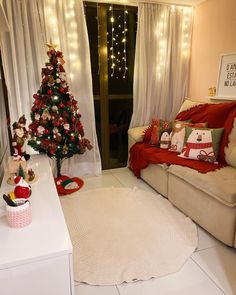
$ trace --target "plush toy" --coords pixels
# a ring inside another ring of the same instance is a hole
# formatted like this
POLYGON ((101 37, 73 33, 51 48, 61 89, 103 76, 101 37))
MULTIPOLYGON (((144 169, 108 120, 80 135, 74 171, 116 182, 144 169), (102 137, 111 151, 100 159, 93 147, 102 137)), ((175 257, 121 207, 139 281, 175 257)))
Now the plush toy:
POLYGON ((26 123, 26 120, 24 115, 19 118, 18 122, 14 122, 13 126, 12 124, 13 130, 13 132, 12 145, 14 149, 14 153, 22 157, 25 153, 23 149, 24 145, 28 135, 28 132, 25 127, 26 123))
POLYGON ((16 185, 14 190, 15 198, 26 198, 26 199, 30 197, 31 193, 31 186, 20 176, 16 176, 14 179, 14 181, 16 185))
POLYGON ((167 129, 165 130, 161 133, 160 140, 160 148, 165 149, 166 149, 170 148, 171 142, 171 129, 167 129))

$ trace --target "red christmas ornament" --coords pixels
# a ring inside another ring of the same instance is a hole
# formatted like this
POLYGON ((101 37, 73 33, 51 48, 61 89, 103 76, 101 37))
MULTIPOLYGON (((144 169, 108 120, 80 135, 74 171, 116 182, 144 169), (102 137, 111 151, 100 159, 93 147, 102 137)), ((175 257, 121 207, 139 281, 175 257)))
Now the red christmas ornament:
POLYGON ((33 108, 32 106, 31 111, 34 112, 35 110, 34 106, 33 108))
POLYGON ((73 116, 71 120, 74 124, 76 122, 76 118, 74 117, 73 116))
POLYGON ((60 103, 59 107, 62 108, 64 108, 66 106, 62 103, 60 103))
POLYGON ((49 130, 47 129, 45 129, 44 132, 44 134, 49 134, 49 130))
POLYGON ((75 137, 73 136, 71 136, 71 141, 74 141, 75 137))
POLYGON ((55 155, 56 153, 57 152, 53 149, 51 149, 50 152, 50 154, 55 155))
POLYGON ((39 96, 38 94, 34 94, 33 97, 34 98, 36 99, 40 97, 39 96))
POLYGON ((53 92, 50 88, 47 92, 47 94, 52 95, 53 92))
POLYGON ((59 90, 62 94, 63 92, 64 94, 65 90, 64 88, 60 88, 59 90))

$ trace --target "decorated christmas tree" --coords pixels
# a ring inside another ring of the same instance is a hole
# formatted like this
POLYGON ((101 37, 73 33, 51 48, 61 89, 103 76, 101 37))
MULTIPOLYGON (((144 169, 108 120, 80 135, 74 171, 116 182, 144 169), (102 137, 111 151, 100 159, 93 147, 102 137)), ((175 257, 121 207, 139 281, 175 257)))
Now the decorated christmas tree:
POLYGON ((30 139, 27 143, 36 151, 47 154, 51 158, 56 159, 57 169, 57 177, 61 177, 61 164, 63 159, 71 157, 76 154, 83 154, 86 150, 86 148, 91 149, 92 147, 88 139, 84 138, 84 131, 80 120, 81 116, 76 101, 70 91, 66 79, 66 74, 63 66, 64 62, 62 52, 55 50, 55 46, 51 44, 47 44, 48 48, 47 54, 49 58, 45 68, 42 68, 42 79, 40 89, 33 95, 34 101, 31 111, 31 118, 32 122, 29 126, 30 139))

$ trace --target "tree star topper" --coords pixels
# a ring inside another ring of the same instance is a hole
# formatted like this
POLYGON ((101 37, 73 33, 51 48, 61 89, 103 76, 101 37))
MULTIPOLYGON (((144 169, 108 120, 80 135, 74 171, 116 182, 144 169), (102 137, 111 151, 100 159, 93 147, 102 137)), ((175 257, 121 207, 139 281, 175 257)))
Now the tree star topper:
POLYGON ((49 43, 46 43, 46 46, 48 46, 49 50, 54 49, 57 47, 57 44, 53 44, 51 40, 50 41, 49 43))

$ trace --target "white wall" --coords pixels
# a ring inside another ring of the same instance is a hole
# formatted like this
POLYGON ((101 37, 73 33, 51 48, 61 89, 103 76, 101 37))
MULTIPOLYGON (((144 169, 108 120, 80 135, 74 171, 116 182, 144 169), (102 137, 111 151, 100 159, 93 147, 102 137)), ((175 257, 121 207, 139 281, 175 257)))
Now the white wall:
POLYGON ((236 27, 236 0, 207 0, 195 8, 194 22, 193 27, 192 50, 191 54, 190 71, 188 93, 188 97, 199 100, 205 100, 205 98, 208 94, 208 88, 212 86, 217 86, 218 75, 220 58, 222 54, 236 52, 236 35, 235 31, 236 27))

